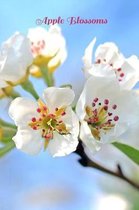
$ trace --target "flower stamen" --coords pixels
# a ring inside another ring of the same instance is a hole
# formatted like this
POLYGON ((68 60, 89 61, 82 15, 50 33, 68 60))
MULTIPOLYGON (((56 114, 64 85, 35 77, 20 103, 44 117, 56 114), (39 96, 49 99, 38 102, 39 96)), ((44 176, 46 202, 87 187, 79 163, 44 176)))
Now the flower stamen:
MULTIPOLYGON (((66 127, 66 126, 61 118, 62 118, 62 116, 66 115, 66 107, 62 107, 58 108, 56 107, 54 112, 52 113, 51 113, 46 105, 39 99, 38 102, 38 107, 36 110, 36 112, 40 115, 37 119, 37 117, 32 117, 31 121, 29 122, 29 126, 34 130, 40 130, 42 134, 41 135, 44 139, 48 141, 52 139, 53 139, 53 134, 55 131, 59 133, 61 135, 66 135, 70 133, 66 127)), ((46 147, 46 142, 45 145, 46 147)))
POLYGON ((104 100, 103 103, 97 98, 97 101, 96 98, 95 98, 92 103, 92 108, 91 106, 87 106, 85 107, 86 115, 85 120, 88 124, 90 128, 92 135, 97 139, 95 140, 100 140, 100 134, 103 130, 103 133, 105 133, 112 129, 116 124, 119 119, 119 116, 115 115, 112 119, 111 117, 113 116, 114 112, 117 108, 117 106, 116 104, 110 105, 110 101, 107 99, 104 100))

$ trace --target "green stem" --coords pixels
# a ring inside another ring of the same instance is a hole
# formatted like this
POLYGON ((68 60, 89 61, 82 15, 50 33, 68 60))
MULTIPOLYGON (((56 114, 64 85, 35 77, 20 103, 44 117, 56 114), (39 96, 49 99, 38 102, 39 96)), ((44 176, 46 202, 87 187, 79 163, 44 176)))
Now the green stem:
POLYGON ((46 66, 42 65, 44 66, 41 66, 40 68, 44 81, 48 87, 50 87, 54 86, 54 82, 53 73, 49 72, 49 71, 46 66))
POLYGON ((6 145, 1 148, 0 149, 0 157, 4 156, 5 154, 12 150, 15 146, 14 142, 11 140, 11 141, 6 144, 6 145))
POLYGON ((14 99, 18 97, 20 97, 20 95, 17 91, 13 90, 12 91, 10 94, 11 98, 14 99))
POLYGON ((21 84, 22 88, 28 92, 37 100, 39 99, 39 97, 31 81, 30 80, 26 80, 25 82, 21 84))
POLYGON ((8 127, 14 129, 16 129, 16 126, 1 119, 0 120, 0 127, 3 126, 8 127))

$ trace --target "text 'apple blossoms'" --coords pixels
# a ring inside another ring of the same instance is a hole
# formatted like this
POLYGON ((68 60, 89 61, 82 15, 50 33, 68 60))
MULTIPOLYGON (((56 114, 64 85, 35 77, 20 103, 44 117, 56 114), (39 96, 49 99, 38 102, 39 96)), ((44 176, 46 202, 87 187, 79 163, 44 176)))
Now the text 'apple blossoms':
MULTIPOLYGON (((78 144, 82 144, 84 148, 87 148, 94 156, 97 151, 102 150, 105 144, 128 146, 134 153, 134 149, 139 152, 139 141, 138 137, 139 131, 139 96, 138 91, 134 88, 139 79, 139 61, 138 57, 134 55, 128 58, 124 57, 115 44, 111 42, 107 42, 98 46, 94 53, 95 37, 85 49, 83 57, 83 70, 86 81, 77 103, 73 106, 75 94, 70 85, 66 85, 59 87, 55 87, 54 72, 57 68, 61 66, 67 57, 66 41, 58 25, 51 25, 48 30, 40 27, 29 29, 28 34, 24 35, 19 32, 17 32, 6 41, 2 43, 0 51, 0 100, 6 98, 10 99, 9 111, 8 112, 14 124, 7 122, 3 119, 0 119, 0 138, 1 142, 0 157, 15 147, 24 152, 33 155, 37 154, 42 150, 47 151, 54 157, 67 155, 77 150, 78 144), (42 96, 37 93, 35 86, 30 79, 32 77, 44 80, 46 87, 42 92, 42 96), (26 91, 33 96, 26 98, 21 95, 15 87, 19 85, 26 91)), ((133 158, 124 149, 120 149, 135 162, 138 162, 133 158)))

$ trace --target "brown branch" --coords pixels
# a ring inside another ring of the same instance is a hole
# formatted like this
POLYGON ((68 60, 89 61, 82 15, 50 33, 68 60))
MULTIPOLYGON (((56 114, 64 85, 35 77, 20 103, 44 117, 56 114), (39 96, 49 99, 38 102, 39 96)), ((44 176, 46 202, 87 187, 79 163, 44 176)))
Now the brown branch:
POLYGON ((118 163, 116 172, 111 170, 106 168, 107 167, 102 166, 99 164, 93 161, 88 157, 84 151, 84 149, 81 142, 80 141, 76 151, 74 152, 77 153, 81 158, 78 160, 81 165, 85 167, 91 167, 103 172, 107 173, 108 174, 119 178, 123 180, 129 184, 133 187, 137 189, 138 191, 139 189, 139 184, 131 180, 127 177, 124 174, 120 165, 118 163))

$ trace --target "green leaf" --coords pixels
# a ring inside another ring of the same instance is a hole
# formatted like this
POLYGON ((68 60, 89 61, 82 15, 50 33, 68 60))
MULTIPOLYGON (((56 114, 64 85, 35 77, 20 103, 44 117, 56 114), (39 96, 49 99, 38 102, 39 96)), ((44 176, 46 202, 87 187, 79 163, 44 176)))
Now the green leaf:
POLYGON ((121 151, 127 156, 134 162, 139 165, 139 150, 136 149, 128 145, 120 143, 114 142, 113 145, 121 151))
POLYGON ((0 149, 0 157, 2 157, 14 148, 15 146, 14 142, 11 140, 10 142, 5 145, 1 148, 0 149))

